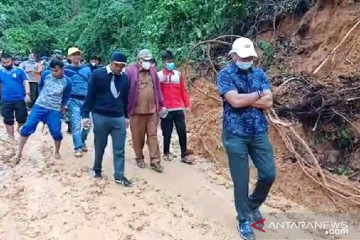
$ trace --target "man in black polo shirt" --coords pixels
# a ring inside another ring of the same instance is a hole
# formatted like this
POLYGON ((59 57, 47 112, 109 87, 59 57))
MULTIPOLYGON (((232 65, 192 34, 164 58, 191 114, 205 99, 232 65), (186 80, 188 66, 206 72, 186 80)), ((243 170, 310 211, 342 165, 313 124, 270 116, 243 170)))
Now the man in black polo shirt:
POLYGON ((111 56, 111 63, 105 67, 95 70, 91 76, 87 97, 83 109, 83 126, 90 127, 91 122, 89 116, 91 111, 94 127, 94 136, 95 158, 93 169, 93 174, 96 179, 101 177, 103 155, 107 145, 108 137, 111 133, 113 149, 114 174, 115 182, 126 187, 132 186, 132 183, 124 176, 126 128, 128 127, 128 117, 127 112, 128 100, 129 82, 125 74, 121 73, 126 64, 127 59, 121 52, 114 51, 111 56))

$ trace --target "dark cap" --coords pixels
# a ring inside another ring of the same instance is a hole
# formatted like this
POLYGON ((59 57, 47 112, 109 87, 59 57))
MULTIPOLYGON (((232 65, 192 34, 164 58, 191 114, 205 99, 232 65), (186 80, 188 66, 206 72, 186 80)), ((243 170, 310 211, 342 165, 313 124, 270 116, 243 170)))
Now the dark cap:
POLYGON ((125 55, 118 51, 114 51, 111 56, 111 62, 126 64, 127 60, 127 57, 125 55))

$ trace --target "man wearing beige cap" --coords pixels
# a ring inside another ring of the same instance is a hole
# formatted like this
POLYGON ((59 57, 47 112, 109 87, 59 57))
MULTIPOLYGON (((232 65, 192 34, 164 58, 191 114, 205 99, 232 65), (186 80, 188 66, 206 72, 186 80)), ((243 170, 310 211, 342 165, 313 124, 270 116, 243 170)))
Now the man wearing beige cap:
POLYGON ((82 108, 86 98, 88 89, 88 83, 91 71, 89 67, 81 64, 81 50, 76 47, 72 47, 68 49, 68 56, 71 61, 71 65, 65 66, 65 75, 71 78, 72 82, 72 91, 68 105, 72 130, 73 141, 75 153, 75 157, 80 158, 82 157, 82 152, 87 150, 85 142, 89 129, 82 129, 82 121, 81 114, 82 108))
POLYGON ((253 42, 249 39, 245 38, 238 38, 233 44, 230 53, 232 61, 229 65, 220 71, 217 77, 218 90, 223 100, 224 113, 223 120, 223 144, 227 152, 231 175, 234 183, 235 206, 238 214, 237 220, 239 221, 238 230, 242 238, 247 240, 256 239, 251 225, 263 219, 259 210, 260 207, 265 200, 275 179, 276 171, 274 162, 273 149, 267 134, 268 127, 264 111, 272 106, 272 95, 269 82, 263 70, 253 66, 253 59, 257 57, 253 42), (248 195, 249 175, 249 170, 248 157, 249 155, 258 171, 258 181, 255 189, 251 195, 248 195))
POLYGON ((130 126, 132 137, 133 147, 135 152, 137 165, 141 168, 146 168, 143 152, 143 148, 145 143, 145 137, 147 137, 147 142, 150 153, 150 165, 152 169, 158 172, 162 172, 163 168, 160 164, 160 153, 157 132, 159 121, 159 112, 165 109, 164 108, 163 97, 160 88, 160 82, 158 77, 157 70, 152 64, 153 60, 152 54, 149 50, 145 49, 139 52, 137 62, 126 69, 126 74, 130 82, 130 88, 128 100, 128 112, 130 119, 130 126))

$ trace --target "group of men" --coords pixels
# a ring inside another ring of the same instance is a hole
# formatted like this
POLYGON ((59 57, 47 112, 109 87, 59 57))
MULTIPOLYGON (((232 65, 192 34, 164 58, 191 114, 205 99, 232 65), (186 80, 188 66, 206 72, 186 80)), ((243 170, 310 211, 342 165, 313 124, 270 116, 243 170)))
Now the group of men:
MULTIPOLYGON (((138 52, 136 64, 127 66, 127 57, 119 51, 112 52, 109 65, 94 70, 81 65, 81 51, 77 48, 71 48, 67 51, 72 65, 64 67, 62 59, 53 58, 50 63, 50 69, 42 73, 39 84, 40 94, 28 118, 25 104, 29 99, 30 90, 26 73, 19 68, 14 67, 11 58, 6 54, 1 57, 4 69, 0 71, 0 83, 2 87, 2 98, 4 105, 2 112, 9 135, 13 136, 14 113, 19 126, 25 125, 19 130, 21 136, 17 158, 21 158, 22 149, 27 139, 35 130, 38 123, 42 121, 46 123, 55 142, 55 157, 60 158, 59 150, 62 137, 61 130, 61 112, 68 106, 71 114, 74 149, 76 157, 82 157, 82 152, 87 151, 86 140, 89 129, 93 126, 95 156, 93 168, 93 177, 101 178, 103 155, 108 142, 108 135, 112 136, 112 142, 115 182, 127 187, 132 186, 132 182, 125 177, 124 168, 126 129, 130 126, 137 167, 146 168, 143 150, 146 136, 149 150, 151 168, 158 172, 164 172, 160 160, 170 160, 170 142, 174 124, 178 133, 181 152, 181 161, 190 164, 194 163, 187 156, 186 137, 185 110, 190 110, 189 98, 186 92, 183 75, 175 69, 173 53, 166 51, 161 52, 164 68, 158 73, 151 51, 145 49, 138 52), (163 136, 163 157, 161 157, 157 133, 160 117, 163 136)), ((253 42, 246 38, 238 38, 233 44, 229 55, 232 61, 218 73, 217 80, 218 90, 223 100, 224 115, 222 140, 228 156, 230 170, 234 185, 235 206, 237 211, 238 229, 241 237, 246 240, 256 239, 251 225, 263 219, 260 212, 260 207, 265 200, 276 177, 273 149, 268 137, 268 126, 263 110, 272 107, 272 95, 269 82, 263 70, 252 65, 257 56, 253 42), (255 189, 249 196, 249 170, 248 157, 249 155, 258 171, 258 181, 255 189)))
POLYGON ((126 127, 130 125, 132 140, 138 167, 146 168, 144 152, 145 138, 149 149, 150 161, 150 167, 157 172, 163 172, 157 132, 160 120, 158 116, 162 113, 162 127, 164 138, 164 160, 171 160, 170 153, 170 144, 173 127, 175 123, 179 137, 181 149, 181 161, 188 164, 194 163, 187 155, 186 138, 185 110, 189 110, 189 100, 185 87, 184 79, 180 72, 175 70, 174 57, 170 51, 163 51, 164 69, 158 73, 151 51, 145 49, 140 51, 137 56, 137 63, 127 66, 127 57, 118 51, 114 51, 111 56, 110 63, 104 67, 100 67, 95 63, 90 66, 81 64, 82 52, 77 47, 68 48, 68 58, 72 64, 65 65, 61 58, 55 57, 50 61, 49 70, 43 71, 39 80, 39 96, 31 110, 29 118, 26 107, 30 94, 29 77, 23 69, 14 66, 10 55, 4 53, 1 59, 4 68, 0 73, 0 82, 2 86, 3 113, 4 121, 10 137, 14 140, 14 119, 18 124, 20 135, 19 148, 17 156, 17 162, 21 160, 23 148, 29 136, 35 132, 39 122, 46 123, 55 142, 55 157, 60 158, 60 146, 62 138, 61 129, 61 117, 67 107, 69 111, 75 158, 81 158, 84 152, 88 151, 86 144, 87 136, 93 124, 95 156, 93 170, 94 177, 101 177, 102 160, 109 134, 113 139, 114 165, 114 174, 115 182, 127 186, 131 186, 131 182, 124 176, 124 157, 126 133, 126 127))

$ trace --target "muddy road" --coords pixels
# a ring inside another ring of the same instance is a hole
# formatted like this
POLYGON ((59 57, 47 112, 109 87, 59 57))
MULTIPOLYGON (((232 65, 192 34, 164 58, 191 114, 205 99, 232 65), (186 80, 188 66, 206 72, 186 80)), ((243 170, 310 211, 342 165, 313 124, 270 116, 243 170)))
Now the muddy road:
MULTIPOLYGON (((52 141, 48 132, 41 132, 41 125, 35 135, 30 138, 24 152, 24 160, 15 167, 11 167, 13 147, 1 140, 0 183, 0 240, 25 240, 29 239, 50 240, 96 240, 100 239, 133 240, 224 240, 240 239, 236 230, 235 214, 231 182, 224 177, 215 173, 213 165, 198 157, 196 166, 189 166, 175 160, 163 163, 165 170, 163 174, 158 174, 148 168, 144 170, 136 167, 130 141, 128 141, 126 151, 126 175, 134 182, 134 187, 126 188, 113 184, 112 172, 111 141, 105 154, 104 163, 104 178, 100 180, 91 178, 90 171, 93 151, 91 134, 89 141, 89 151, 81 160, 73 157, 71 136, 65 134, 61 152, 63 160, 56 160, 52 153, 52 141)), ((307 211, 305 207, 296 204, 272 193, 263 209, 265 213, 279 212, 286 206, 287 211, 307 211)), ((320 235, 299 230, 290 234, 285 231, 267 231, 266 233, 256 232, 259 239, 320 239, 320 235)), ((178 151, 175 141, 172 147, 176 155, 178 151)), ((0 131, 4 139, 4 130, 1 126, 0 131)))

